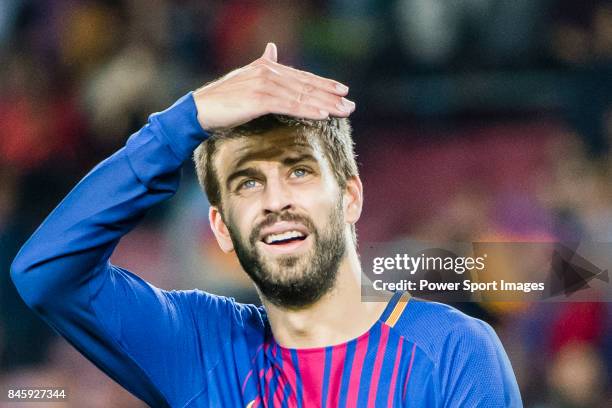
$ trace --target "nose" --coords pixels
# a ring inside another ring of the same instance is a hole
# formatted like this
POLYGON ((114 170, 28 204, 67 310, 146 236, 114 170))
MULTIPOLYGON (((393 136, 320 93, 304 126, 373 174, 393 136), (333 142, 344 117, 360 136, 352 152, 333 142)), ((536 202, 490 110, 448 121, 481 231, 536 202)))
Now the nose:
POLYGON ((288 186, 278 177, 269 177, 267 180, 264 193, 264 198, 263 208, 264 214, 278 213, 292 208, 293 204, 292 194, 288 186))

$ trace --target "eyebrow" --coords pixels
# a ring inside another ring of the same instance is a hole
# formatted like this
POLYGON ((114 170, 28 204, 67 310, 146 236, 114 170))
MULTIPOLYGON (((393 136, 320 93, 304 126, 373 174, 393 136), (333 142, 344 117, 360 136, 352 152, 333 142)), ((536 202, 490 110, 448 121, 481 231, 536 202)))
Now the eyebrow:
MULTIPOLYGON (((247 152, 235 162, 234 167, 237 168, 243 167, 244 163, 254 160, 263 159, 276 156, 280 156, 283 152, 283 150, 277 146, 272 146, 266 149, 253 152, 249 152, 252 146, 246 146, 238 153, 241 153, 242 151, 247 152)), ((306 149, 311 149, 310 144, 297 142, 289 146, 293 148, 298 148, 303 151, 306 149)), ((299 157, 306 156, 313 156, 308 153, 304 153, 299 157)))
MULTIPOLYGON (((244 177, 255 177, 261 175, 261 172, 253 168, 249 167, 250 168, 241 169, 234 172, 229 175, 226 182, 226 188, 229 190, 233 181, 239 178, 244 177)), ((311 154, 306 153, 296 157, 287 157, 281 160, 282 166, 288 167, 304 161, 310 161, 317 162, 316 158, 311 154)), ((240 160, 239 163, 241 164, 245 162, 245 160, 240 160)))
POLYGON ((311 161, 315 162, 317 161, 315 157, 311 154, 306 153, 296 157, 287 157, 285 158, 281 161, 284 166, 288 167, 304 161, 311 161))

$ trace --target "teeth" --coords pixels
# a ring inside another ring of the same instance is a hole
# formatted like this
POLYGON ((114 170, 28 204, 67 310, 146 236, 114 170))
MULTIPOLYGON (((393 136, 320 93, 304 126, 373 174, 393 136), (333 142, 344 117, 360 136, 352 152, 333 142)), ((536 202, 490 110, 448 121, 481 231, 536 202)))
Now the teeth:
POLYGON ((282 233, 276 234, 271 234, 265 237, 264 241, 266 244, 270 244, 277 241, 287 240, 288 239, 304 237, 304 234, 298 231, 292 230, 291 231, 287 231, 282 233))

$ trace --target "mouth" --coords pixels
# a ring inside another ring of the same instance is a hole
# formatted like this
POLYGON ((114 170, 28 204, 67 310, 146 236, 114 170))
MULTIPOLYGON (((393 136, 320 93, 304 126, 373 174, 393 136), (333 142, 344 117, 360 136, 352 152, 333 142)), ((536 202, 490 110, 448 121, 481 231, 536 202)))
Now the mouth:
POLYGON ((294 252, 305 245, 310 239, 310 235, 307 229, 302 225, 294 224, 292 223, 280 222, 269 228, 262 231, 260 242, 267 251, 272 253, 283 254, 294 252))
POLYGON ((287 231, 278 233, 272 233, 265 236, 262 240, 265 244, 270 245, 284 245, 292 242, 299 241, 303 241, 308 236, 300 231, 294 230, 287 231))

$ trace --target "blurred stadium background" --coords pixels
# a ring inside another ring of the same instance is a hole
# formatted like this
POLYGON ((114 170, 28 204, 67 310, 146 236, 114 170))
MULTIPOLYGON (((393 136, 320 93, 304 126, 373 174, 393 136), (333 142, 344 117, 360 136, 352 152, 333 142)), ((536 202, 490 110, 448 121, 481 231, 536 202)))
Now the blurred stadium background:
MULTIPOLYGON (((612 140, 612 2, 604 0, 334 0, 330 1, 84 0, 0 0, 0 317, 0 385, 68 386, 71 407, 139 407, 144 405, 105 377, 30 312, 17 296, 7 270, 17 250, 51 209, 88 170, 123 144, 129 134, 142 126, 150 113, 164 108, 187 91, 259 56, 268 40, 279 45, 279 61, 348 83, 358 109, 352 117, 365 191, 365 212, 357 228, 362 242, 407 238, 439 241, 577 239, 612 243, 612 164, 609 153, 612 140)), ((512 361, 527 407, 600 407, 612 405, 612 305, 605 303, 559 303, 555 304, 467 305, 464 310, 493 323, 512 361)), ((257 303, 257 299, 235 260, 220 253, 206 223, 208 205, 198 187, 191 164, 186 166, 182 188, 174 199, 150 212, 145 221, 122 241, 112 260, 164 288, 200 288, 257 303)))

